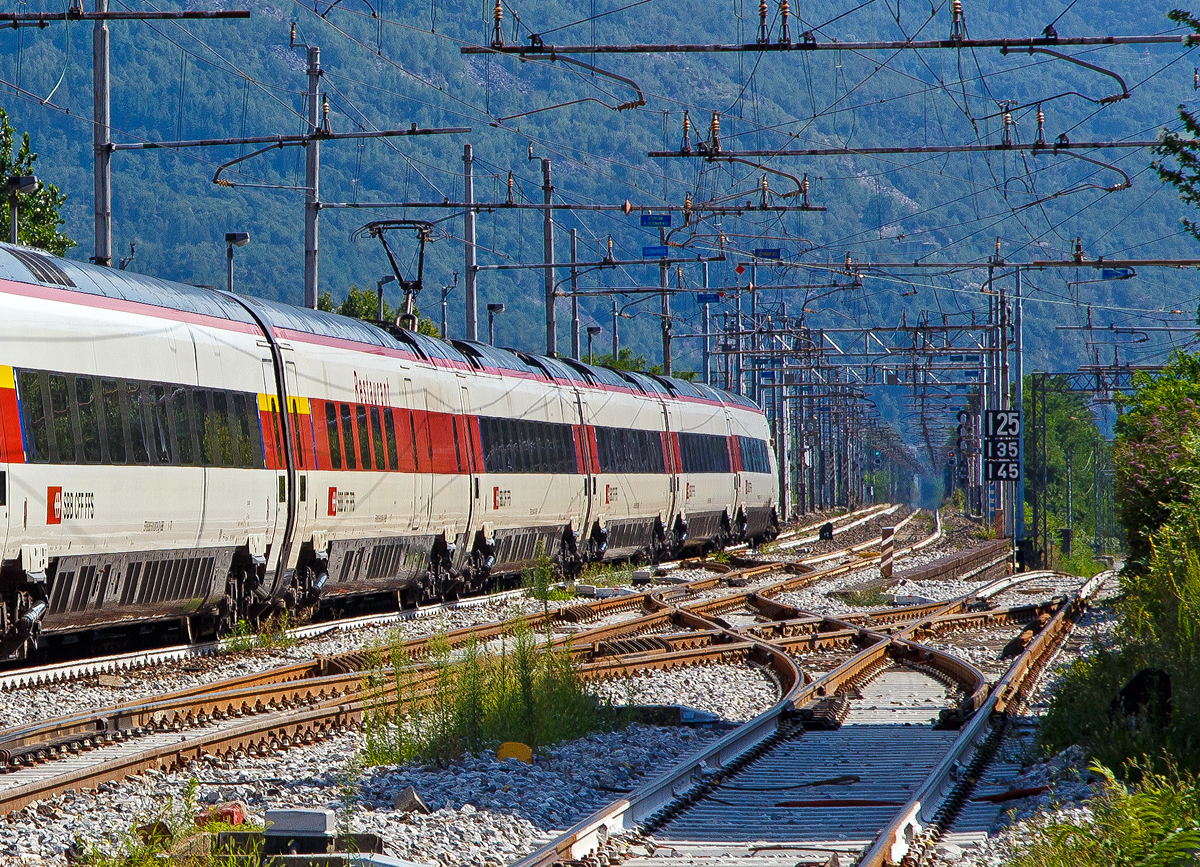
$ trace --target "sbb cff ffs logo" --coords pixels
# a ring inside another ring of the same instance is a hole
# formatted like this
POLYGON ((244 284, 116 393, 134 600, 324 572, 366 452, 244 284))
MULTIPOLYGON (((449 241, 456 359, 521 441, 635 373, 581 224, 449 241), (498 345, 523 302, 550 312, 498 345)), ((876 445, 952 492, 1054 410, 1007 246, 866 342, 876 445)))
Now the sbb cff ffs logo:
POLYGON ((351 513, 355 511, 355 492, 351 491, 340 491, 335 487, 328 488, 328 516, 336 516, 342 514, 351 513))
POLYGON ((60 485, 59 487, 48 487, 47 494, 47 525, 56 525, 61 524, 62 518, 62 489, 60 485))

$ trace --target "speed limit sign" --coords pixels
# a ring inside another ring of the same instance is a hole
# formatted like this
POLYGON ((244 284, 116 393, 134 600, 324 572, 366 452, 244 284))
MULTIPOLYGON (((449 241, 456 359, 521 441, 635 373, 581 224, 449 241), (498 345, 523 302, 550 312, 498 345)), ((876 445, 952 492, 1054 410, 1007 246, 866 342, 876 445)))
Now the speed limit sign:
POLYGON ((986 410, 984 414, 984 426, 982 444, 983 449, 984 477, 986 481, 1018 481, 1021 471, 1021 460, 1020 440, 1022 428, 1021 412, 1017 410, 986 410))

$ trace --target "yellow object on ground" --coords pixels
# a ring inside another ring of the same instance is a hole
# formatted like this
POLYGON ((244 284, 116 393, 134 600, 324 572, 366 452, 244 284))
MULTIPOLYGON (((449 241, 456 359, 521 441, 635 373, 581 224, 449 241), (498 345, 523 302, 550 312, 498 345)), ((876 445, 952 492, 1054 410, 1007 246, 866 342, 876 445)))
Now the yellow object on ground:
POLYGON ((506 742, 501 744, 497 750, 497 758, 502 760, 512 758, 528 763, 532 764, 532 751, 530 747, 522 743, 516 742, 506 742))

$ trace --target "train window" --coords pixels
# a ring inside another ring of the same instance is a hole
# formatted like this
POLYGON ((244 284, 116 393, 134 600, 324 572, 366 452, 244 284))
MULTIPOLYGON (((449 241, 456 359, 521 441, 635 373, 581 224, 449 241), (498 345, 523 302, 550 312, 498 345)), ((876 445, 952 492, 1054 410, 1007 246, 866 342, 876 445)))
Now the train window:
POLYGON ((24 437, 28 461, 36 463, 47 463, 50 458, 48 431, 43 396, 42 381, 40 375, 33 371, 20 371, 20 392, 24 437))
POLYGON ((340 405, 340 410, 344 449, 346 469, 355 469, 357 465, 355 454, 355 443, 352 418, 350 406, 344 403, 340 405))
POLYGON ((250 468, 256 465, 251 429, 247 409, 247 396, 243 393, 238 392, 232 394, 233 420, 233 431, 236 438, 235 447, 237 463, 242 467, 250 468))
POLYGON ((385 465, 383 434, 380 415, 379 407, 373 405, 370 409, 370 418, 374 449, 375 467, 380 470, 384 469, 385 465))
POLYGON ((398 469, 398 459, 394 417, 394 411, 389 408, 384 410, 383 417, 386 434, 386 444, 389 468, 394 471, 398 469))
POLYGON ((325 403, 327 433, 329 445, 330 464, 333 469, 341 469, 342 465, 341 448, 338 429, 337 410, 336 404, 329 402, 325 403))
POLYGON ((537 452, 538 472, 551 473, 555 471, 556 461, 556 445, 553 436, 553 426, 542 422, 536 422, 531 424, 533 439, 537 452))
POLYGON ((212 390, 211 397, 213 410, 212 421, 212 432, 215 440, 214 449, 214 458, 219 460, 221 466, 232 467, 237 465, 233 440, 231 434, 227 392, 220 390, 212 390))
POLYGON ((167 404, 167 392, 163 385, 153 384, 149 388, 151 399, 151 415, 159 463, 167 464, 171 463, 169 426, 167 404))
POLYGON ((77 463, 77 445, 74 427, 71 417, 71 405, 68 379, 60 374, 49 374, 48 379, 55 441, 58 453, 57 463, 77 463))
POLYGON ((206 390, 194 390, 192 394, 195 426, 199 448, 200 461, 202 465, 208 466, 213 464, 218 454, 213 441, 213 421, 209 404, 209 396, 206 390))
POLYGON ((173 388, 170 400, 173 406, 173 412, 175 424, 175 433, 176 457, 180 465, 194 465, 194 453, 192 433, 193 429, 188 408, 190 402, 188 389, 182 387, 173 388))
POLYGON ((134 381, 126 381, 126 415, 130 437, 131 452, 134 462, 144 464, 149 462, 149 456, 146 443, 144 419, 142 411, 141 384, 134 381))
POLYGON ((277 404, 275 396, 268 397, 268 406, 269 422, 274 440, 274 446, 275 462, 277 467, 283 466, 284 462, 284 452, 280 429, 280 419, 277 410, 277 404))
POLYGON ((455 450, 457 471, 461 473, 463 468, 462 462, 460 442, 458 428, 459 420, 458 416, 451 416, 453 435, 455 450))
POLYGON ((503 450, 502 455, 502 469, 507 472, 519 472, 522 465, 522 459, 519 435, 519 428, 515 420, 506 419, 501 422, 503 450))
POLYGON ((413 458, 414 462, 414 470, 420 472, 419 462, 416 444, 415 421, 415 412, 409 410, 408 415, 413 458))
POLYGON ((116 464, 126 464, 126 456, 125 439, 120 408, 119 384, 114 380, 101 380, 101 399, 107 436, 108 458, 109 463, 116 464))
POLYGON ((361 459, 361 465, 363 469, 372 469, 370 442, 368 431, 367 411, 365 406, 360 404, 355 407, 356 411, 357 429, 359 444, 359 455, 361 459))
POLYGON ((80 421, 84 459, 87 463, 100 463, 102 456, 101 441, 98 416, 95 398, 94 380, 87 376, 77 376, 74 381, 80 421))
POLYGON ((729 458, 728 443, 725 437, 717 435, 692 433, 679 433, 679 448, 682 471, 688 473, 729 473, 731 467, 729 458))
POLYGON ((767 443, 763 440, 742 436, 738 436, 738 442, 743 472, 762 473, 770 473, 769 451, 767 443))
POLYGON ((295 442, 297 453, 297 465, 301 468, 305 468, 305 454, 303 446, 303 429, 301 421, 302 417, 299 411, 299 402, 296 398, 292 398, 292 416, 295 433, 295 442))

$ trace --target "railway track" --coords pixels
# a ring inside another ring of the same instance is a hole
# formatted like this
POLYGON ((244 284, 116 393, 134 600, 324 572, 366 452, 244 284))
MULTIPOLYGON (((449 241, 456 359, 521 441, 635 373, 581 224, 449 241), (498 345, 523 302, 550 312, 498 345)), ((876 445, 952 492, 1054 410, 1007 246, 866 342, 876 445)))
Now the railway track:
POLYGON ((784 864, 837 864, 839 857, 859 858, 859 865, 913 864, 969 795, 980 749, 999 738, 1005 716, 1015 711, 1105 575, 1088 582, 1071 598, 1061 597, 1050 603, 986 610, 981 605, 1012 587, 1051 574, 1036 572, 997 580, 974 594, 908 611, 892 610, 842 619, 829 617, 787 618, 755 627, 756 634, 779 636, 770 645, 794 653, 821 646, 856 650, 818 677, 791 677, 780 703, 635 792, 590 816, 538 851, 517 862, 517 867, 614 864, 639 867, 716 864, 755 867, 784 864), (995 686, 971 663, 921 642, 952 632, 1002 622, 1035 624, 1036 635, 995 686))
MULTIPOLYGON (((230 651, 236 644, 236 639, 227 639, 173 646, 37 666, 25 666, 0 672, 0 692, 52 684, 63 684, 103 674, 119 675, 157 665, 203 659, 230 651)), ((290 640, 305 640, 334 634, 435 618, 451 612, 523 597, 526 591, 517 589, 391 612, 384 612, 289 628, 282 636, 290 640)), ((876 505, 835 517, 830 520, 840 532, 892 511, 894 507, 876 505)), ((806 534, 820 526, 823 522, 792 529, 791 535, 806 534)), ((668 568, 679 565, 679 561, 660 565, 668 568)), ((684 561, 692 565, 703 565, 706 561, 684 561)), ((708 565, 720 568, 720 564, 709 560, 708 565)), ((731 550, 731 554, 744 549, 746 545, 731 550)))
MULTIPOLYGON (((262 755, 319 740, 360 723, 365 706, 380 697, 363 693, 363 670, 374 662, 367 653, 354 653, 276 669, 90 713, 0 732, 0 815, 70 789, 86 789, 148 769, 163 770, 209 759, 230 760, 249 755, 262 755)), ((841 575, 863 566, 857 561, 819 570, 807 565, 770 563, 737 568, 673 588, 600 600, 551 612, 551 621, 577 625, 575 633, 554 639, 562 645, 569 641, 585 678, 610 678, 648 670, 719 661, 757 661, 780 673, 785 693, 806 680, 789 655, 806 650, 852 645, 864 627, 847 623, 844 629, 830 629, 829 623, 770 601, 774 594, 841 575), (764 617, 784 613, 778 631, 788 633, 780 645, 763 634, 732 630, 719 614, 749 608, 764 617), (775 579, 751 589, 701 599, 717 587, 771 576, 775 579), (623 613, 629 615, 619 622, 588 628, 588 623, 623 613)), ((472 639, 487 640, 511 632, 513 623, 502 622, 450 632, 445 637, 452 648, 472 639)), ((430 674, 418 665, 411 687, 417 700, 430 674)), ((419 660, 426 642, 420 639, 407 643, 408 652, 419 660)), ((546 624, 533 616, 530 625, 538 629, 546 624)), ((911 618, 924 617, 924 610, 912 609, 911 618)))

